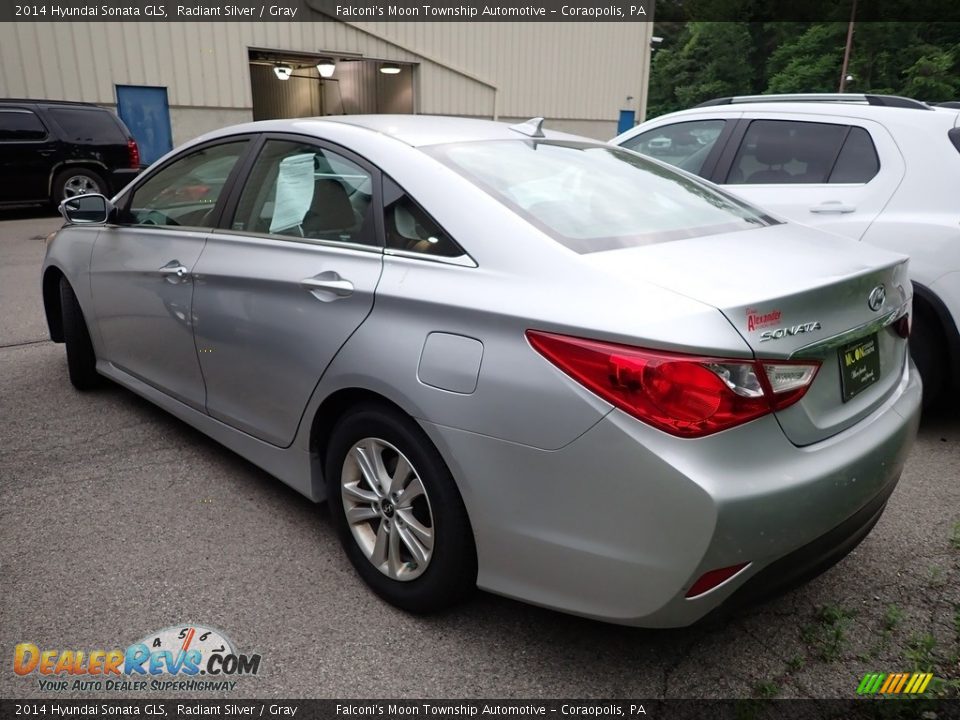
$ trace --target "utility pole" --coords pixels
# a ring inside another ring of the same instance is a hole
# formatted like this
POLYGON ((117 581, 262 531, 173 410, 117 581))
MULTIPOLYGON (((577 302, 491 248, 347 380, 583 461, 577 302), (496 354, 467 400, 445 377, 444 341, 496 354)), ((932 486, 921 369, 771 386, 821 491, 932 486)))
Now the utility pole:
POLYGON ((844 93, 846 88, 849 60, 851 52, 855 21, 857 0, 853 0, 851 14, 849 22, 842 68, 839 85, 839 93, 844 93))

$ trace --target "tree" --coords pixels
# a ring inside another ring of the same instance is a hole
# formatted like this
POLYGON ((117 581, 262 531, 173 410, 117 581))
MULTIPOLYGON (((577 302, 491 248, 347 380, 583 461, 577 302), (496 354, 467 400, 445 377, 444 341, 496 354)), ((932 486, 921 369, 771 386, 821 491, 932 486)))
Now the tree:
POLYGON ((749 61, 754 42, 745 23, 693 22, 687 24, 673 48, 660 50, 655 53, 651 74, 649 107, 649 115, 653 116, 692 106, 715 97, 752 92, 753 69, 749 61))
POLYGON ((954 53, 926 45, 925 53, 904 71, 903 95, 932 102, 956 99, 960 90, 960 84, 953 69, 956 64, 954 53))
POLYGON ((769 78, 767 91, 771 93, 833 92, 837 90, 845 42, 846 26, 841 23, 818 23, 810 26, 796 37, 781 44, 770 57, 767 73, 769 78))

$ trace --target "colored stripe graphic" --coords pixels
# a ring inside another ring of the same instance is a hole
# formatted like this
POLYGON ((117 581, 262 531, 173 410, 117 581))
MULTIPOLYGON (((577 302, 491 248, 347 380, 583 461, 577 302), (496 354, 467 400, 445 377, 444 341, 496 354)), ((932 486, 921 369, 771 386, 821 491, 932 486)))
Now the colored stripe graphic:
POLYGON ((867 673, 864 677, 860 685, 857 690, 857 694, 871 694, 876 693, 880 686, 880 684, 886 676, 884 673, 867 673))
POLYGON ((933 677, 932 673, 895 673, 891 674, 879 673, 869 673, 864 676, 856 690, 857 694, 920 694, 925 692, 933 677))
POLYGON ((880 694, 884 694, 888 692, 891 687, 899 677, 899 675, 895 673, 887 676, 887 678, 883 684, 879 691, 880 694))
POLYGON ((910 676, 910 673, 903 673, 899 678, 894 687, 892 687, 890 692, 895 693, 900 693, 910 676))

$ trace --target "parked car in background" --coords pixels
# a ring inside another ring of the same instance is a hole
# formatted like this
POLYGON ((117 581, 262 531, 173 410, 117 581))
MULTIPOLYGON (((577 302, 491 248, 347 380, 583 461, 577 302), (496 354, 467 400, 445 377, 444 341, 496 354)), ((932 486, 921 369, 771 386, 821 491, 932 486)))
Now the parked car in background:
POLYGON ((55 204, 66 198, 89 193, 113 195, 140 172, 139 150, 135 139, 120 119, 112 111, 92 104, 37 100, 0 99, 0 205, 32 204, 51 202, 55 204))
POLYGON ((924 379, 926 405, 936 404, 949 396, 949 389, 960 391, 960 206, 957 191, 960 174, 960 112, 940 104, 936 109, 911 99, 876 95, 828 94, 820 95, 772 95, 725 98, 647 121, 611 140, 613 144, 628 148, 704 177, 777 214, 837 234, 910 255, 910 272, 915 288, 911 351, 924 379))
POLYGON ((447 606, 477 587, 565 611, 627 624, 662 626, 688 625, 739 593, 766 592, 820 572, 850 551, 872 529, 894 489, 918 427, 921 384, 906 350, 911 292, 905 256, 779 221, 697 178, 607 144, 540 129, 541 119, 516 126, 459 118, 376 115, 252 123, 207 134, 161 160, 113 201, 92 194, 63 202, 68 223, 49 243, 41 277, 51 339, 65 343, 70 380, 81 390, 109 377, 206 433, 315 500, 327 499, 347 557, 376 593, 398 606, 418 613, 447 606))

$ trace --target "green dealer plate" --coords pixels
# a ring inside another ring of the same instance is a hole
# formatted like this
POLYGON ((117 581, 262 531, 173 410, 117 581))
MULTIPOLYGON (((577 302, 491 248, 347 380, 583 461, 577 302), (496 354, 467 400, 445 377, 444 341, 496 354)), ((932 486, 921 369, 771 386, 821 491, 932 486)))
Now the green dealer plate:
POLYGON ((880 355, 877 334, 868 337, 847 345, 839 349, 839 361, 841 373, 841 388, 843 403, 848 401, 876 382, 880 376, 880 355))

